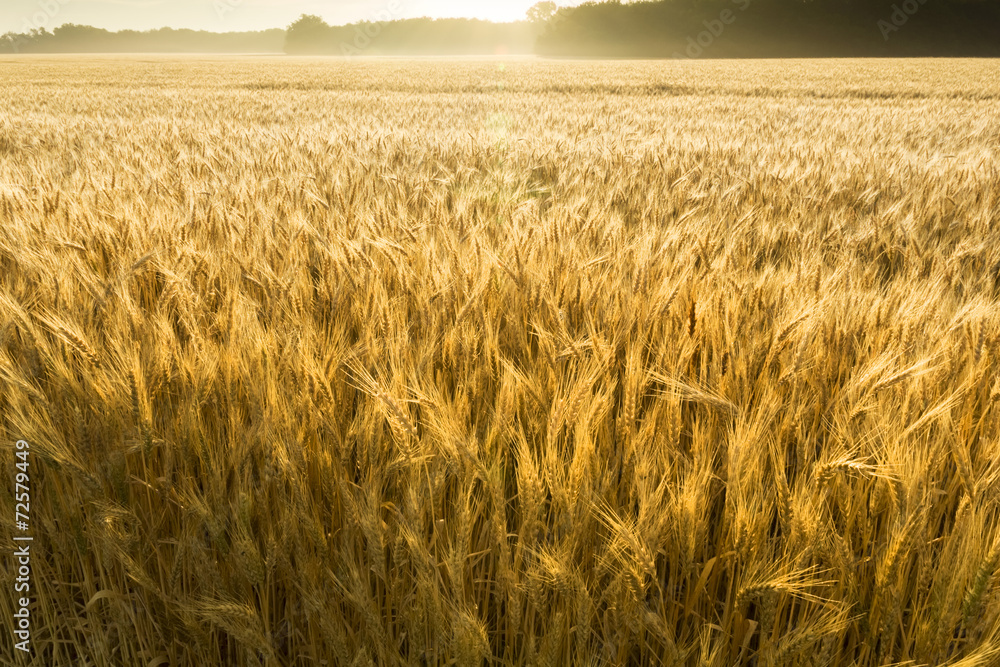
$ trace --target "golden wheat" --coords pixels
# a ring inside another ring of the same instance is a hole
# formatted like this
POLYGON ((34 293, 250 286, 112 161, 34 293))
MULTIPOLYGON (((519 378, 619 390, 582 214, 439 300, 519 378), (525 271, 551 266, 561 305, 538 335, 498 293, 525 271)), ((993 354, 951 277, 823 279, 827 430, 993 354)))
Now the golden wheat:
MULTIPOLYGON (((994 665, 1000 645, 997 502, 1000 498, 1000 169, 1000 70, 991 61, 592 62, 202 58, 0 58, 0 423, 4 470, 13 471, 13 441, 31 442, 34 665, 96 665, 735 665, 994 665)), ((0 619, 10 628, 15 607, 9 590, 0 595, 0 619)), ((10 634, 0 641, 0 664, 16 664, 10 634)), ((3 492, 0 512, 13 516, 13 494, 3 492)), ((10 582, 14 560, 3 558, 0 570, 10 582)), ((0 536, 9 545, 14 530, 5 518, 0 536)))

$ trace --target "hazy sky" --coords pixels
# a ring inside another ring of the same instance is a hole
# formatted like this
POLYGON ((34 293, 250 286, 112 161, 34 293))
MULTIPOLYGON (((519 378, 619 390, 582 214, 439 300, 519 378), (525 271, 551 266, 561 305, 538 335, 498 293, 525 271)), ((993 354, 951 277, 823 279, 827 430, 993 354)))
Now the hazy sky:
POLYGON ((386 16, 391 8, 398 8, 392 18, 403 18, 419 16, 444 17, 474 17, 502 21, 519 20, 537 0, 209 0, 0 0, 0 34, 10 31, 24 32, 32 28, 52 29, 65 23, 87 24, 113 30, 128 29, 142 30, 161 27, 182 27, 224 32, 285 27, 303 13, 317 14, 333 25, 386 16))

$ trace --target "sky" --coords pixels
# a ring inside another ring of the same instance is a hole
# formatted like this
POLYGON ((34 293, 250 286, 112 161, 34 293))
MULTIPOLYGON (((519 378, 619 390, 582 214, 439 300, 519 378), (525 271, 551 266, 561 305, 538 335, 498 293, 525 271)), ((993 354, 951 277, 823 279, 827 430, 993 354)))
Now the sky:
POLYGON ((133 29, 142 30, 164 27, 201 29, 220 32, 285 28, 302 13, 319 15, 330 24, 341 24, 364 20, 428 16, 436 18, 451 17, 472 17, 498 21, 520 20, 536 0, 157 0, 0 0, 0 35, 9 31, 23 33, 35 28, 52 29, 66 23, 90 25, 111 30, 133 29))

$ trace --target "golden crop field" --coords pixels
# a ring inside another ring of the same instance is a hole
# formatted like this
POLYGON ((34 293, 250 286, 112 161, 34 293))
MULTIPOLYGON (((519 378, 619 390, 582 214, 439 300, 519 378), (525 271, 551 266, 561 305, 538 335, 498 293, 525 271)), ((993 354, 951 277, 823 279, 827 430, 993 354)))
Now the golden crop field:
POLYGON ((631 62, 503 60, 19 56, 0 59, 0 435, 2 439, 0 664, 60 666, 371 665, 997 665, 1000 650, 1000 66, 989 60, 631 62), (31 653, 16 649, 15 540, 31 535, 31 653), (29 527, 15 530, 15 473, 26 468, 31 501, 29 527))

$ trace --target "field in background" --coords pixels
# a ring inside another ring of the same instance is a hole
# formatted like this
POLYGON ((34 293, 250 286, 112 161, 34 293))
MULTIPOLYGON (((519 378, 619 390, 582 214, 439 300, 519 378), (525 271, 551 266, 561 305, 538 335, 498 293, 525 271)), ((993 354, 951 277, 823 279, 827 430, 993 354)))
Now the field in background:
MULTIPOLYGON (((2 581, 13 582, 14 440, 31 442, 34 665, 637 665, 991 665, 999 659, 1000 469, 1000 69, 995 61, 597 62, 191 58, 74 59, 0 58, 0 392, 2 581)), ((0 596, 2 627, 12 628, 16 594, 6 584, 0 596)), ((0 665, 23 664, 6 630, 0 634, 0 665)))

